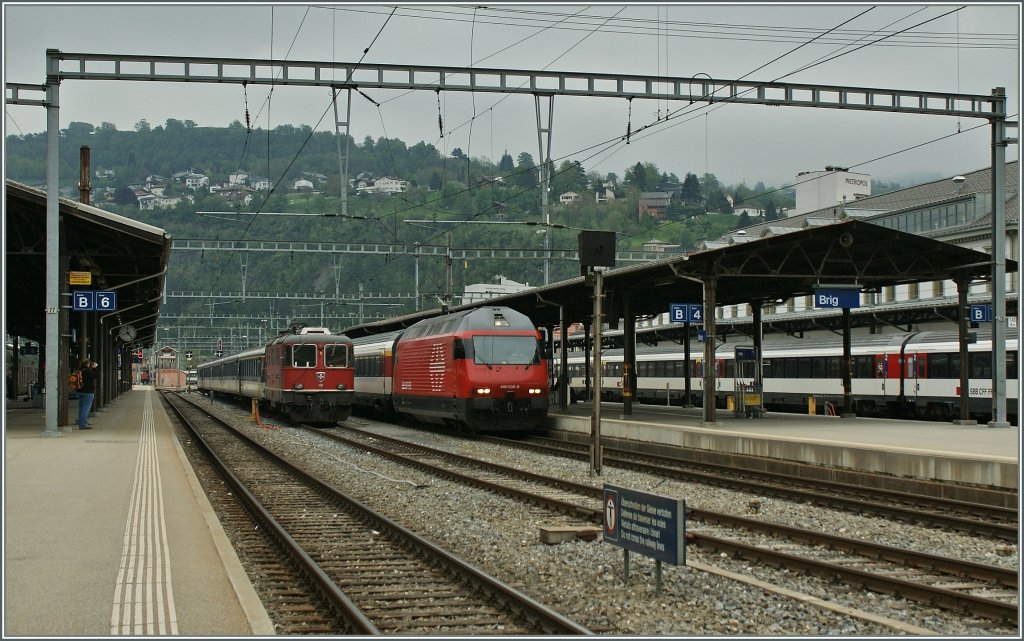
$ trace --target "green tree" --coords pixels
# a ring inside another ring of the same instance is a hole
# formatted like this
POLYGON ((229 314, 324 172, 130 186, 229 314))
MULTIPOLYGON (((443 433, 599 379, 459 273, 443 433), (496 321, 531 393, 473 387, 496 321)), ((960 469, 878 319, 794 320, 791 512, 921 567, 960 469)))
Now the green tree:
POLYGON ((702 201, 702 193, 700 181, 696 175, 692 173, 687 173, 683 181, 680 196, 681 200, 687 203, 698 203, 702 201))
POLYGON ((624 181, 627 185, 631 185, 640 191, 647 191, 648 187, 647 180, 647 176, 643 163, 638 161, 632 168, 628 169, 625 173, 624 181))
POLYGON ((516 172, 512 177, 512 183, 517 186, 523 189, 531 189, 537 186, 539 179, 537 167, 531 155, 526 152, 521 152, 518 157, 518 161, 516 167, 516 172))
POLYGON ((581 193, 586 190, 587 177, 581 165, 578 161, 563 161, 557 171, 553 172, 552 183, 552 193, 556 195, 571 191, 581 193))
POLYGON ((498 171, 503 174, 507 174, 512 172, 515 168, 514 161, 511 155, 506 151, 500 160, 498 167, 498 171))

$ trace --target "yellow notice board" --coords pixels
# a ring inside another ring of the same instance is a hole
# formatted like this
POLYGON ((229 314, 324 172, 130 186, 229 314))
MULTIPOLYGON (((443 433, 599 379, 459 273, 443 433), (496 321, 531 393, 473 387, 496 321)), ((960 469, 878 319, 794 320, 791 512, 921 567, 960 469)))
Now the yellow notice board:
POLYGON ((69 271, 69 285, 91 285, 91 272, 87 271, 69 271))

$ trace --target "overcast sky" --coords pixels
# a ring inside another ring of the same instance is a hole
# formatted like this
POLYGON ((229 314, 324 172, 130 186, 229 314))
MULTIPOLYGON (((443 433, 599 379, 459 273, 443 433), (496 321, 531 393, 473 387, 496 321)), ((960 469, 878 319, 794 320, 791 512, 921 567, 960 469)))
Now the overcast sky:
MULTIPOLYGON (((892 5, 564 4, 398 5, 339 4, 162 4, 49 5, 4 3, 4 81, 44 84, 45 49, 56 48, 66 52, 332 61, 567 71, 719 78, 989 95, 994 87, 1006 87, 1011 121, 1017 119, 1020 87, 1020 13, 1018 4, 892 5), (845 52, 842 56, 793 74, 800 68, 845 52)), ((639 160, 653 162, 663 171, 678 174, 710 172, 727 184, 791 185, 797 173, 837 165, 887 181, 948 176, 988 166, 990 131, 985 120, 807 108, 717 104, 712 107, 638 100, 557 97, 552 126, 552 158, 578 160, 587 171, 622 174, 639 160), (684 107, 689 113, 611 146, 606 144, 684 107)), ((155 127, 170 118, 195 121, 199 126, 226 126, 250 111, 253 126, 306 125, 333 132, 328 89, 284 87, 273 90, 254 86, 65 80, 60 89, 60 125, 111 122, 120 130, 130 130, 143 118, 155 127)), ((354 93, 350 131, 357 142, 386 135, 413 144, 423 140, 448 153, 457 146, 471 155, 499 159, 504 151, 540 158, 533 97, 488 93, 404 92, 366 89, 367 99, 354 93), (439 110, 446 131, 440 137, 439 110)), ((4 135, 45 131, 44 108, 6 105, 4 135)), ((1017 145, 1009 146, 1006 158, 1017 159, 1017 145)))

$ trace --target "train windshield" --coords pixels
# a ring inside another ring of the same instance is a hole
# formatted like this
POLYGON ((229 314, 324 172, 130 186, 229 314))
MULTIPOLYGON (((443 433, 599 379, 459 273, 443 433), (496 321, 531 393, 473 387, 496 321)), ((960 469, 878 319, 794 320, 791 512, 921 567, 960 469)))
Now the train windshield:
POLYGON ((538 346, 536 338, 529 336, 495 336, 486 335, 473 337, 473 355, 475 363, 487 365, 502 364, 522 365, 539 364, 538 346))
POLYGON ((291 361, 292 367, 313 368, 317 366, 317 346, 314 344, 305 344, 301 345, 295 345, 290 348, 291 354, 291 361))
POLYGON ((336 367, 343 368, 350 367, 349 358, 350 351, 347 345, 341 344, 329 344, 325 346, 325 358, 327 367, 336 367))

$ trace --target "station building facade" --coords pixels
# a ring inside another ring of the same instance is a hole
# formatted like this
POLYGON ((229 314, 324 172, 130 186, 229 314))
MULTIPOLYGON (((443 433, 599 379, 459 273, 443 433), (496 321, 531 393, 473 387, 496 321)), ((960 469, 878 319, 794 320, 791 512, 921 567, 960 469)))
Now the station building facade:
MULTIPOLYGON (((825 225, 851 218, 857 218, 877 225, 923 236, 991 254, 993 244, 991 167, 893 192, 859 199, 765 223, 756 224, 704 243, 700 249, 709 249, 787 233, 812 226, 825 225)), ((860 292, 860 307, 851 311, 855 314, 871 314, 882 309, 919 306, 936 307, 954 305, 957 301, 957 285, 949 280, 886 287, 878 292, 860 292)), ((1020 214, 1018 161, 1006 163, 1005 235, 999 241, 1004 242, 1008 259, 1020 260, 1019 222, 1020 214)), ((813 296, 802 296, 763 305, 762 320, 765 325, 797 314, 810 315, 828 312, 814 308, 813 296)), ((727 324, 752 320, 753 311, 750 304, 722 306, 716 309, 716 322, 727 324)), ((969 302, 990 302, 992 295, 991 280, 971 283, 968 296, 969 302)), ((1005 275, 1007 302, 1017 303, 1021 278, 1016 271, 1005 275)), ((933 321, 925 322, 913 329, 956 331, 955 320, 936 317, 933 321)), ((637 329, 672 325, 666 313, 637 324, 637 329)), ((870 331, 903 331, 908 328, 886 327, 883 323, 879 328, 854 330, 854 334, 870 331)), ((1009 332, 1016 332, 1016 318, 1011 312, 1009 320, 1009 332)))

